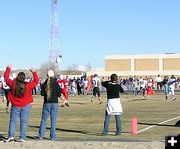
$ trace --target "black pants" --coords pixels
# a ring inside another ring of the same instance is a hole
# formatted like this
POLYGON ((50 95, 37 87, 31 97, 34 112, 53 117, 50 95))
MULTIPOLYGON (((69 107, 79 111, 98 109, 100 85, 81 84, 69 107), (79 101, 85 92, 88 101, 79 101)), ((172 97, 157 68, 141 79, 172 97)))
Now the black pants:
POLYGON ((162 86, 161 82, 157 82, 157 90, 161 90, 162 86))

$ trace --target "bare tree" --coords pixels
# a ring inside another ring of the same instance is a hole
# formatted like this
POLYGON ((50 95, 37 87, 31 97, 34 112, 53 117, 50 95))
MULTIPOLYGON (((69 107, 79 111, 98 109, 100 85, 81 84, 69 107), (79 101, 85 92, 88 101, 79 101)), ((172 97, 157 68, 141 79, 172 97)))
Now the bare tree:
POLYGON ((92 70, 92 66, 89 61, 85 66, 85 70, 87 71, 91 71, 92 70))
POLYGON ((56 75, 58 75, 60 71, 59 70, 58 65, 55 63, 50 62, 46 62, 46 63, 41 64, 39 71, 39 77, 42 78, 46 77, 48 70, 51 70, 49 69, 53 70, 56 75))
POLYGON ((66 68, 68 69, 66 70, 73 70, 71 71, 75 70, 78 70, 78 65, 74 63, 70 66, 66 68))

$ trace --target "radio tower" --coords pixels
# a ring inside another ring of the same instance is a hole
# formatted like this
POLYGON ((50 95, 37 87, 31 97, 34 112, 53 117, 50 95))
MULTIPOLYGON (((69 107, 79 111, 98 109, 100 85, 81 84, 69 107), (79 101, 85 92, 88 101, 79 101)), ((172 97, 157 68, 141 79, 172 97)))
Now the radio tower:
POLYGON ((60 50, 59 33, 59 29, 58 12, 58 0, 51 0, 51 7, 50 24, 50 45, 49 49, 50 47, 49 56, 49 62, 54 63, 58 68, 58 63, 60 63, 62 56, 60 54, 60 50))

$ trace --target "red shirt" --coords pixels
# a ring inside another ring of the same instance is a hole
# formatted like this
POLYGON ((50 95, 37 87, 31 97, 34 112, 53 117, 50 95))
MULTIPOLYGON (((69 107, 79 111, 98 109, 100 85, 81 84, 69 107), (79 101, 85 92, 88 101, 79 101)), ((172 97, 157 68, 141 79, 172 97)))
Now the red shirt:
POLYGON ((37 73, 36 72, 32 72, 34 80, 30 81, 32 82, 27 82, 26 85, 25 93, 23 97, 16 97, 14 96, 15 90, 15 79, 13 80, 9 79, 9 75, 11 70, 8 66, 5 71, 4 76, 6 83, 10 88, 10 92, 8 94, 8 101, 10 101, 13 106, 20 107, 24 107, 29 104, 33 102, 32 91, 33 88, 37 85, 39 80, 38 77, 37 73))

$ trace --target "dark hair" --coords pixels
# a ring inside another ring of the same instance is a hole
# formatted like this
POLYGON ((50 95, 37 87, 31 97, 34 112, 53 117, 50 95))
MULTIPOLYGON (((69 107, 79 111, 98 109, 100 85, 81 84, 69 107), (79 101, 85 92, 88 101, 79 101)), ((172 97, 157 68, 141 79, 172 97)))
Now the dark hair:
POLYGON ((23 97, 25 93, 26 84, 25 81, 25 73, 24 72, 20 72, 19 74, 18 72, 18 75, 16 79, 15 94, 16 97, 23 97))
POLYGON ((98 75, 96 74, 94 74, 94 77, 98 77, 98 75))
POLYGON ((118 80, 118 76, 116 74, 112 74, 110 77, 112 82, 117 81, 118 80))
POLYGON ((174 75, 171 75, 171 79, 176 79, 174 75))

